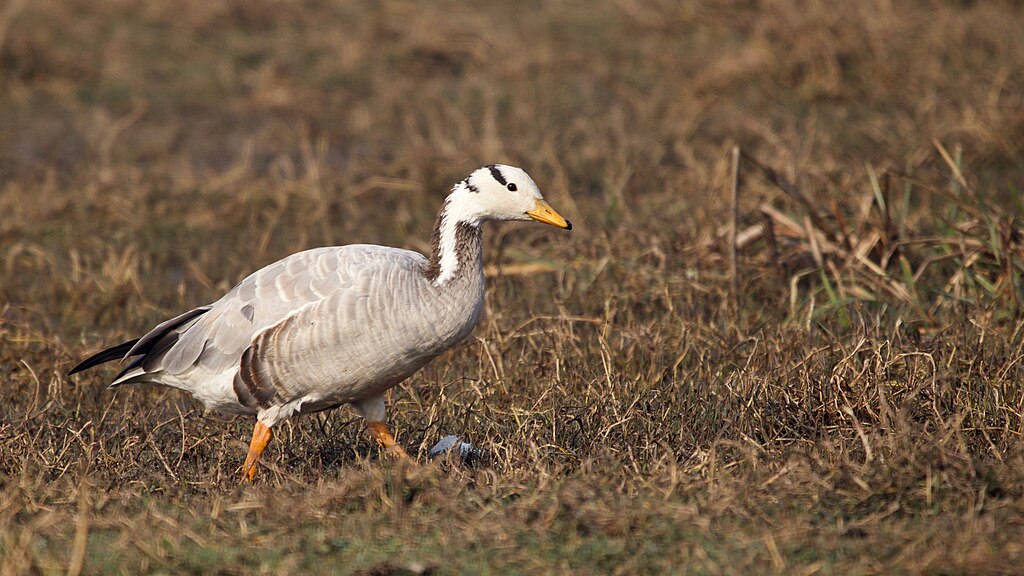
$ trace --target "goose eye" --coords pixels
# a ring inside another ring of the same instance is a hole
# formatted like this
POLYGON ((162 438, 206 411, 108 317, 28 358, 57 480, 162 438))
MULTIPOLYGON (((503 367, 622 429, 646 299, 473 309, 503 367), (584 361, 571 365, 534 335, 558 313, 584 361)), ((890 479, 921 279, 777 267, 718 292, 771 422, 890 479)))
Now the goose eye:
POLYGON ((508 183, 507 185, 507 189, 510 191, 517 191, 517 186, 513 183, 508 183))

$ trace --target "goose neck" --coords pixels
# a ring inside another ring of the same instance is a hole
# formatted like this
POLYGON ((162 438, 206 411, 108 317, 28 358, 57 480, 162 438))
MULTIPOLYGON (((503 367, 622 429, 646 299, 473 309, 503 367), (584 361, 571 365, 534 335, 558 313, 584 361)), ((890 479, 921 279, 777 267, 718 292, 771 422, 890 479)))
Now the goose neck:
POLYGON ((432 236, 432 251, 429 264, 425 271, 427 277, 435 286, 445 286, 466 278, 482 274, 483 265, 482 258, 482 233, 479 222, 456 218, 450 211, 450 202, 447 202, 438 215, 432 236))

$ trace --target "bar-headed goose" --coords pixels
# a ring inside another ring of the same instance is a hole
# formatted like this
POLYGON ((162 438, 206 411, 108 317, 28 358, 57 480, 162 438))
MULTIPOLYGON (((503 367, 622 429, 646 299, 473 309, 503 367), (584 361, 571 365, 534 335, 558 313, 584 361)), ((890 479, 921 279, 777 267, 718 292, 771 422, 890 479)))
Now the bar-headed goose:
POLYGON ((369 433, 384 447, 401 456, 406 455, 388 431, 383 394, 469 334, 479 319, 484 293, 481 226, 487 220, 533 220, 571 230, 571 225, 545 202, 536 184, 524 170, 512 166, 492 165, 478 169, 454 186, 438 215, 432 237, 432 252, 429 258, 413 251, 374 245, 354 245, 318 248, 296 253, 256 271, 214 303, 194 309, 161 323, 140 338, 103 351, 78 364, 70 374, 113 360, 130 361, 110 385, 156 383, 187 391, 210 409, 256 415, 257 420, 241 477, 252 481, 258 461, 277 423, 295 414, 327 410, 349 402, 365 418, 369 433))

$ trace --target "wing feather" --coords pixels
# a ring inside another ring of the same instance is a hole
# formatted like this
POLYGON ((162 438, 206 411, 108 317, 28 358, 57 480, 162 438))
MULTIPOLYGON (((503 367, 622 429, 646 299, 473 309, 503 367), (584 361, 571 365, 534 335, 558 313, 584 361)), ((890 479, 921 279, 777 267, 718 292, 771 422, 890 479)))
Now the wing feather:
POLYGON ((245 355, 239 378, 264 407, 301 398, 319 398, 331 396, 340 401, 357 398, 366 389, 405 378, 448 346, 435 332, 434 319, 425 317, 420 309, 412 304, 425 301, 423 292, 432 289, 421 273, 424 260, 403 258, 376 259, 360 253, 363 261, 347 270, 348 283, 322 299, 305 305, 280 321, 255 335, 251 348, 245 355), (436 350, 423 346, 422 342, 437 342, 436 350), (345 381, 359 388, 345 389, 345 381))
POLYGON ((199 362, 207 370, 220 371, 236 367, 258 333, 286 319, 311 304, 324 301, 338 294, 358 290, 358 277, 368 269, 398 269, 418 273, 428 260, 416 252, 376 246, 352 245, 342 247, 320 248, 297 253, 253 273, 212 305, 211 310, 179 337, 179 341, 165 355, 159 368, 171 374, 179 374, 199 362))

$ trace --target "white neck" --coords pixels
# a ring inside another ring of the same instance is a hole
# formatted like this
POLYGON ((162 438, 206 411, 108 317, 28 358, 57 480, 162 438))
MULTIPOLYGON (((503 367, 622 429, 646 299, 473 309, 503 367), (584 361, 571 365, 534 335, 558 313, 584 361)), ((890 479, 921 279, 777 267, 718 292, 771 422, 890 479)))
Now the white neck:
POLYGON ((459 260, 456 239, 457 223, 451 218, 446 218, 442 223, 440 231, 439 257, 440 271, 434 282, 435 285, 443 285, 449 281, 455 275, 459 268, 459 260))
POLYGON ((474 216, 461 213, 458 199, 461 194, 470 193, 464 180, 456 185, 438 216, 432 241, 433 247, 430 265, 427 270, 427 275, 435 286, 442 286, 466 272, 460 268, 474 265, 474 260, 480 260, 480 219, 474 216))

